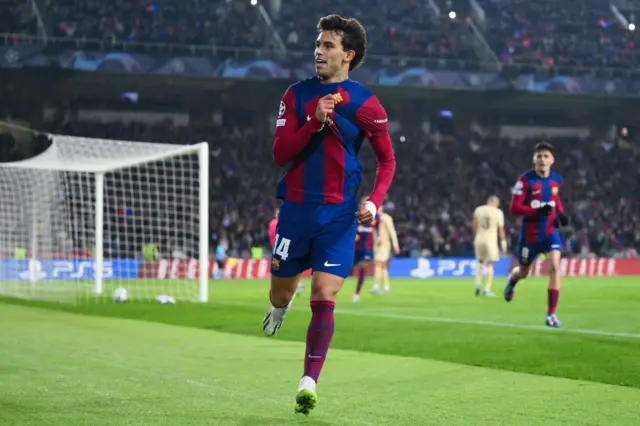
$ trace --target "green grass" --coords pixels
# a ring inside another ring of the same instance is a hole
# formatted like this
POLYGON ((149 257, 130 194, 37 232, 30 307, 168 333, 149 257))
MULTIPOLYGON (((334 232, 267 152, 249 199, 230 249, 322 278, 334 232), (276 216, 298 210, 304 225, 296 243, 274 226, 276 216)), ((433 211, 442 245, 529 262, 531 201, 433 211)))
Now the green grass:
POLYGON ((276 338, 268 339, 261 335, 261 320, 267 306, 268 282, 260 281, 211 282, 211 303, 163 305, 149 303, 65 305, 4 299, 0 305, 0 425, 136 424, 287 425, 562 424, 636 424, 640 414, 640 280, 636 278, 564 279, 558 313, 564 329, 556 330, 543 327, 547 299, 543 280, 529 280, 519 285, 514 302, 474 297, 469 279, 394 280, 392 296, 363 295, 359 305, 350 302, 354 282, 348 281, 338 301, 335 338, 318 387, 318 406, 308 419, 293 416, 293 399, 302 368, 306 327, 309 321, 308 288, 299 299, 276 338))

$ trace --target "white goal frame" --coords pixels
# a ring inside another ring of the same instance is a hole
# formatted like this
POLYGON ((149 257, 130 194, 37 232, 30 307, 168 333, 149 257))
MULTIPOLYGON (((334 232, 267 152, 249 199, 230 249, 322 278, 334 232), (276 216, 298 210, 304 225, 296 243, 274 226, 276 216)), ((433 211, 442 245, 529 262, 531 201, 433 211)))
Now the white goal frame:
MULTIPOLYGON (((190 145, 178 145, 147 143, 138 141, 125 141, 89 138, 61 135, 48 135, 52 143, 50 147, 40 155, 21 161, 6 163, 0 163, 0 167, 28 170, 38 170, 60 172, 72 172, 91 173, 95 175, 95 235, 94 270, 95 278, 94 293, 101 296, 104 291, 103 279, 104 253, 104 213, 105 203, 104 184, 105 174, 129 168, 189 154, 198 154, 198 169, 199 227, 198 231, 199 237, 198 254, 199 265, 198 302, 208 302, 209 240, 209 146, 207 142, 202 142, 190 145), (80 158, 76 161, 71 161, 62 154, 58 146, 57 141, 69 143, 83 142, 96 143, 106 142, 124 144, 144 144, 150 148, 157 147, 164 152, 151 152, 131 158, 80 158)), ((30 260, 36 260, 36 250, 31 250, 30 260)))

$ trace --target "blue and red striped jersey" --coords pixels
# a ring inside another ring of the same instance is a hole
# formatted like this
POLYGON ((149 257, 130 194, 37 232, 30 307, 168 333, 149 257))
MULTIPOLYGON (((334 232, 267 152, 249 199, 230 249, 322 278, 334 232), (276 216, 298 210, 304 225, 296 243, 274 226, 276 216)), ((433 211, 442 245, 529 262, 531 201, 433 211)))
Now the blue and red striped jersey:
POLYGON ((273 156, 275 163, 281 166, 289 164, 288 170, 278 185, 276 192, 277 197, 288 201, 323 204, 333 204, 353 200, 357 195, 362 177, 362 170, 357 156, 365 137, 370 140, 378 161, 376 179, 370 200, 379 208, 391 183, 395 169, 395 159, 389 134, 387 114, 377 98, 371 91, 359 83, 349 79, 338 83, 322 83, 318 76, 297 83, 289 87, 281 100, 274 137, 273 156), (316 118, 316 110, 319 98, 333 93, 337 98, 335 110, 324 123, 316 118))
POLYGON ((559 195, 563 180, 560 174, 551 171, 548 177, 541 177, 533 169, 520 176, 512 190, 512 197, 510 207, 510 214, 524 216, 521 230, 520 239, 526 244, 535 244, 545 237, 555 232, 554 221, 558 214, 565 214, 559 195), (536 209, 548 204, 553 207, 551 214, 547 216, 536 216, 536 209))
POLYGON ((359 224, 357 228, 356 244, 355 251, 372 251, 375 237, 376 228, 379 218, 377 214, 374 219, 371 223, 367 224, 359 224))

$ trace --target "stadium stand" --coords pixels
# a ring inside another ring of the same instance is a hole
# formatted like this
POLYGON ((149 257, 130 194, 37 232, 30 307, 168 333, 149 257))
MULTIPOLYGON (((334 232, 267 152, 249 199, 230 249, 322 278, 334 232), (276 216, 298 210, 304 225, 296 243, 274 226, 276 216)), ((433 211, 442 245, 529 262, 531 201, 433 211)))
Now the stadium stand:
POLYGON ((15 0, 0 0, 0 9, 3 13, 0 13, 0 32, 4 33, 19 34, 29 34, 33 35, 37 34, 37 21, 28 2, 15 0))
POLYGON ((608 67, 624 67, 636 63, 635 33, 624 29, 615 19, 609 7, 609 3, 595 0, 574 0, 562 2, 509 0, 504 1, 478 0, 487 15, 487 25, 485 37, 501 61, 508 63, 521 63, 547 66, 608 67))
POLYGON ((428 3, 421 0, 402 0, 391 2, 381 0, 371 1, 358 0, 347 2, 337 2, 333 0, 326 0, 311 3, 300 0, 283 2, 281 14, 276 21, 282 38, 291 49, 298 50, 311 48, 315 40, 315 33, 309 30, 315 27, 319 18, 323 16, 330 10, 345 16, 361 17, 368 32, 369 51, 374 54, 395 56, 422 57, 445 59, 474 59, 473 53, 460 35, 464 28, 460 21, 452 20, 445 16, 437 17, 432 9, 428 7, 428 3))
POLYGON ((247 2, 228 2, 220 0, 196 0, 185 2, 175 2, 160 0, 151 3, 141 2, 130 2, 119 0, 107 2, 84 0, 61 0, 51 2, 47 12, 55 23, 52 35, 74 38, 106 39, 112 41, 123 41, 194 44, 201 45, 210 44, 223 46, 260 47, 264 44, 265 37, 256 23, 257 11, 247 2))
MULTIPOLYGON (((478 61, 477 50, 472 48, 473 35, 467 25, 471 17, 501 63, 532 65, 539 67, 606 67, 623 69, 637 63, 638 55, 635 32, 626 30, 614 16, 608 3, 595 0, 573 0, 559 3, 554 1, 492 0, 476 0, 485 13, 482 26, 466 1, 441 0, 426 2, 421 0, 373 1, 356 0, 349 2, 326 0, 311 3, 300 0, 281 2, 279 10, 269 7, 265 9, 284 44, 292 51, 305 51, 313 47, 314 35, 313 29, 319 18, 329 11, 362 19, 368 31, 370 54, 419 58, 436 58, 444 62, 449 59, 455 67, 462 61, 473 63, 478 61), (456 12, 454 20, 449 17, 451 11, 456 12)), ((44 23, 52 22, 47 29, 48 35, 76 39, 88 39, 115 42, 159 43, 254 48, 266 47, 272 40, 272 33, 258 11, 249 1, 197 0, 178 3, 161 0, 149 3, 126 2, 118 0, 107 3, 88 0, 57 0, 48 2, 47 9, 40 10, 44 23)), ((0 22, 0 32, 37 34, 37 25, 26 3, 9 0, 2 0, 3 12, 0 22)), ((622 10, 628 17, 630 12, 622 10)))

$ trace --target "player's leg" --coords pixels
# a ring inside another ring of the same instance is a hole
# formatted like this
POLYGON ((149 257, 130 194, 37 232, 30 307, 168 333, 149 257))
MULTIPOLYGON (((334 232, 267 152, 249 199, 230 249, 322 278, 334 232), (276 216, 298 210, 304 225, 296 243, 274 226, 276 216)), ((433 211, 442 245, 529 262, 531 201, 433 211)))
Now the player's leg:
POLYGON ((314 236, 311 246, 311 262, 313 270, 313 277, 311 287, 311 303, 312 316, 307 333, 303 376, 300 382, 296 399, 295 412, 307 415, 315 406, 317 401, 316 386, 329 349, 334 330, 334 317, 335 299, 345 279, 349 274, 354 263, 353 247, 356 231, 356 226, 353 214, 357 206, 329 206, 325 206, 327 212, 327 221, 319 232, 314 236))
POLYGON ((381 283, 383 279, 384 263, 380 259, 376 259, 375 264, 375 266, 373 284, 371 291, 372 294, 378 294, 379 290, 380 283, 381 283))
POLYGON ((225 261, 220 259, 218 259, 216 260, 217 266, 217 270, 215 275, 215 279, 217 280, 221 280, 223 277, 224 273, 224 269, 225 261))
POLYGON ((547 326, 559 328, 561 324, 556 315, 556 308, 559 300, 560 284, 560 262, 561 258, 560 245, 560 241, 559 237, 552 237, 551 251, 547 254, 547 258, 549 273, 548 296, 548 308, 545 322, 547 326))
POLYGON ((479 297, 481 290, 482 286, 483 268, 484 270, 485 255, 484 244, 475 244, 474 248, 476 260, 475 281, 475 295, 479 297))
POLYGON ((389 271, 388 266, 389 268, 389 260, 386 260, 384 264, 383 271, 383 294, 389 294, 390 292, 390 286, 389 271))
MULTIPOLYGON (((383 294, 390 294, 390 286, 388 270, 388 264, 390 259, 391 253, 391 248, 383 246, 376 250, 375 254, 376 262, 377 263, 376 267, 377 269, 379 264, 379 270, 375 273, 379 274, 378 283, 382 282, 383 286, 383 294)), ((378 287, 376 285, 376 293, 378 287)))
POLYGON ((520 264, 512 269, 508 276, 504 292, 504 297, 507 302, 510 302, 513 298, 516 285, 520 280, 527 278, 529 274, 530 266, 538 255, 538 250, 537 246, 518 245, 516 249, 516 256, 520 264))
POLYGON ((270 307, 263 320, 263 330, 265 335, 272 336, 279 330, 290 308, 295 296, 301 273, 309 266, 308 258, 309 242, 305 227, 298 222, 300 217, 304 217, 307 212, 298 210, 304 209, 305 205, 291 205, 284 203, 280 211, 279 221, 276 230, 276 237, 271 260, 271 284, 269 293, 270 307))
POLYGON ((485 283, 483 293, 484 297, 493 297, 494 295, 491 290, 492 283, 494 272, 494 260, 487 260, 485 270, 485 283))
POLYGON ((359 300, 359 296, 365 281, 368 272, 370 267, 371 257, 366 251, 357 251, 354 257, 354 261, 357 266, 357 284, 352 302, 357 303, 359 300))

